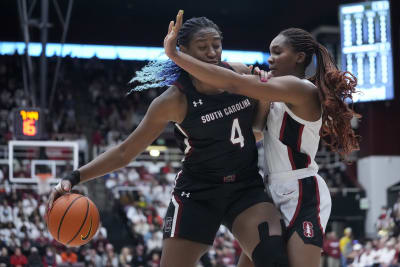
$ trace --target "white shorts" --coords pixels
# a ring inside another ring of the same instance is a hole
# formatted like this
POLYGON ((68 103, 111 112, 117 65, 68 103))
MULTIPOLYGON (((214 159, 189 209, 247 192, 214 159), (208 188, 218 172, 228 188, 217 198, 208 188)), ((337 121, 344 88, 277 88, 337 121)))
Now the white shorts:
POLYGON ((276 207, 280 210, 287 228, 287 238, 289 239, 294 232, 298 233, 305 243, 322 247, 323 240, 323 236, 331 211, 331 198, 329 190, 324 180, 318 175, 296 180, 287 180, 283 182, 277 181, 268 185, 268 189, 276 207))

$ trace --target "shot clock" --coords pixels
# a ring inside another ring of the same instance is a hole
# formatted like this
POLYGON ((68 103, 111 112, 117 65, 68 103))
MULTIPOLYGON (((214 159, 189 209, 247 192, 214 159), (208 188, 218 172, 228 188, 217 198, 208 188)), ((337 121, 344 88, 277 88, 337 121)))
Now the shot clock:
POLYGON ((42 123, 43 119, 42 117, 42 113, 40 109, 34 108, 20 108, 15 111, 14 116, 14 128, 17 139, 32 140, 36 140, 41 139, 42 135, 42 123))

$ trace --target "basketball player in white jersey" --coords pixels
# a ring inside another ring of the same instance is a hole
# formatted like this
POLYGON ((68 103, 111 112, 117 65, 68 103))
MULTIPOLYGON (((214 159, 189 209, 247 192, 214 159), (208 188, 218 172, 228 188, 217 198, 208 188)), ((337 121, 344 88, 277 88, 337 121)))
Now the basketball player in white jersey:
MULTIPOLYGON (((282 31, 270 44, 271 56, 268 61, 270 66, 270 78, 262 70, 259 76, 241 75, 220 67, 205 63, 176 50, 176 34, 182 23, 182 13, 179 12, 176 23, 171 22, 164 43, 165 52, 175 63, 200 80, 206 83, 235 94, 241 94, 262 101, 271 102, 268 118, 263 127, 269 190, 276 206, 280 209, 287 227, 289 264, 293 267, 319 267, 323 235, 331 210, 331 198, 327 185, 319 175, 315 158, 321 135, 333 151, 337 151, 343 156, 358 148, 358 137, 351 128, 350 121, 356 114, 345 102, 345 98, 352 99, 352 94, 355 93, 356 79, 351 73, 339 71, 326 48, 313 39, 309 33, 301 29, 292 28, 282 31), (317 60, 316 74, 309 79, 305 79, 305 70, 315 53, 317 60)), ((246 256, 242 256, 238 266, 254 266, 246 256)))

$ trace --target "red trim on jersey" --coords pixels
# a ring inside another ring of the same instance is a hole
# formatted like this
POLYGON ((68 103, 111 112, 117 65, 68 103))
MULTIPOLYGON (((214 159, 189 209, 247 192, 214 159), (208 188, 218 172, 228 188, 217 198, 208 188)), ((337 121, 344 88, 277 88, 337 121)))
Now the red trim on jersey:
POLYGON ((184 88, 182 84, 180 82, 176 81, 173 83, 173 84, 177 86, 179 89, 183 90, 184 88))
POLYGON ((221 61, 221 64, 225 66, 227 68, 235 72, 236 72, 232 66, 227 62, 223 61, 221 61))
POLYGON ((221 65, 222 64, 229 67, 231 66, 226 62, 224 61, 221 61, 221 65))
POLYGON ((291 164, 292 170, 296 170, 296 166, 293 159, 293 152, 290 146, 287 146, 288 156, 291 164))
POLYGON ((174 183, 175 187, 177 183, 179 178, 180 178, 181 174, 182 174, 182 170, 180 170, 176 176, 174 183))
POLYGON ((307 153, 307 161, 308 159, 306 167, 310 167, 309 166, 311 163, 311 158, 307 153))
POLYGON ((173 195, 173 196, 177 202, 179 207, 178 210, 176 221, 175 223, 174 236, 178 236, 177 235, 179 232, 179 227, 182 213, 183 205, 182 201, 175 195, 173 195))
POLYGON ((282 123, 280 131, 280 135, 279 140, 282 141, 283 137, 286 124, 287 116, 288 115, 287 112, 285 112, 282 120, 282 123))
POLYGON ((324 233, 323 227, 322 227, 320 219, 320 196, 319 192, 318 181, 315 175, 314 178, 313 176, 314 180, 314 181, 316 185, 316 191, 317 205, 318 215, 317 213, 318 224, 321 230, 322 234, 324 233))
POLYGON ((300 209, 302 201, 303 194, 302 185, 302 180, 300 179, 298 180, 299 186, 299 194, 297 206, 293 217, 292 218, 289 224, 288 228, 292 226, 293 226, 294 223, 300 211, 300 209))
POLYGON ((193 151, 193 147, 192 142, 189 135, 182 126, 178 124, 179 125, 178 129, 184 132, 185 137, 188 141, 190 148, 188 152, 186 153, 184 153, 185 159, 191 155, 193 151))
POLYGON ((302 139, 302 132, 303 134, 304 125, 303 124, 299 124, 301 125, 299 129, 297 144, 297 151, 301 152, 300 151, 302 139))

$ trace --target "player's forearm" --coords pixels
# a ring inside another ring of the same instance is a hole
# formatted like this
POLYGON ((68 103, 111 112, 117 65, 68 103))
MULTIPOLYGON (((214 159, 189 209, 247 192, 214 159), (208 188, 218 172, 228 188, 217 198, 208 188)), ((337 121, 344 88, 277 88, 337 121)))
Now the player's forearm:
POLYGON ((234 84, 235 76, 241 76, 230 70, 211 64, 203 62, 191 56, 179 51, 178 52, 168 56, 176 63, 176 64, 198 79, 205 83, 209 84, 215 87, 231 92, 235 91, 234 84))
POLYGON ((107 151, 101 154, 93 160, 87 164, 79 168, 80 175, 80 179, 81 183, 85 182, 94 178, 102 176, 117 169, 124 167, 128 162, 124 158, 124 156, 119 145, 113 147, 107 151))

